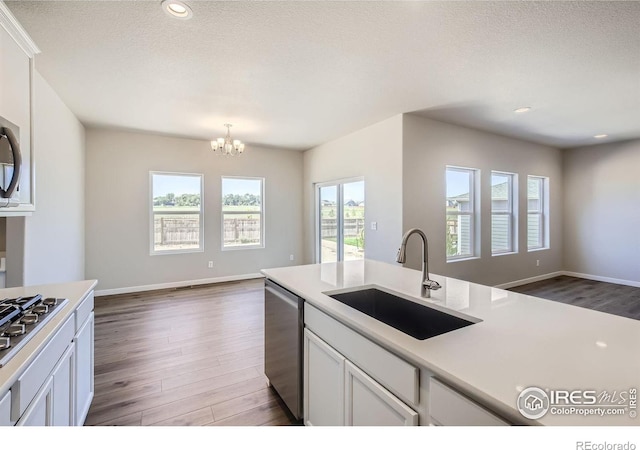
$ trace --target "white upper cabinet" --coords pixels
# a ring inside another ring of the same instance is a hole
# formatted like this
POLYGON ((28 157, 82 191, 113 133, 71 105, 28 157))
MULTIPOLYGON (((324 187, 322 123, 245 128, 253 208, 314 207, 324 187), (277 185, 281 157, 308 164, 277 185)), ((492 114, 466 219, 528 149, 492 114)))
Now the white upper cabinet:
MULTIPOLYGON (((21 149, 22 161, 18 188, 10 202, 4 198, 0 198, 0 216, 24 215, 35 210, 33 139, 33 74, 34 70, 33 57, 40 51, 18 22, 4 3, 0 2, 0 127, 9 127, 13 131, 21 149)), ((12 175, 13 167, 5 161, 5 155, 0 155, 0 187, 6 190, 12 175)), ((10 152, 10 147, 4 144, 0 149, 4 153, 10 152)))

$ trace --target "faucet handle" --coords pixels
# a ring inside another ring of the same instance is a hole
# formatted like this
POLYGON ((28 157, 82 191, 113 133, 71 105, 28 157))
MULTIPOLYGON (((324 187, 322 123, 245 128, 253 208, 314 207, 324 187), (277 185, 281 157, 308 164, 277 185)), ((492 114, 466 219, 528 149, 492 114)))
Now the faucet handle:
POLYGON ((431 280, 426 280, 423 282, 423 286, 430 290, 437 290, 441 288, 442 287, 438 282, 431 280))

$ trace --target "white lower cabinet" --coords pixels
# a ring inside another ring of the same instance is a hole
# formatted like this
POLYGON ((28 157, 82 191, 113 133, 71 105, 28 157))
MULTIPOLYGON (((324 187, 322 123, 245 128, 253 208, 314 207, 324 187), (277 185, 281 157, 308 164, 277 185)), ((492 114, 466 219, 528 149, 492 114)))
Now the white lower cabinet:
POLYGON ((507 426, 510 424, 504 420, 474 401, 435 378, 431 378, 430 383, 430 397, 429 406, 431 421, 432 425, 473 426, 507 426))
POLYGON ((94 328, 93 293, 92 291, 61 325, 54 335, 21 373, 8 391, 0 393, 0 425, 35 426, 60 426, 83 425, 94 395, 94 328))
POLYGON ((313 425, 336 426, 344 424, 344 386, 345 358, 309 330, 305 328, 304 333, 304 381, 303 413, 305 425, 313 425))
POLYGON ((53 419, 53 398, 54 394, 53 383, 53 377, 50 376, 30 404, 15 426, 47 426, 52 425, 53 419))
POLYGON ((74 397, 73 388, 73 383, 75 360, 74 344, 72 342, 58 362, 52 372, 25 411, 16 425, 21 426, 68 426, 73 424, 74 397))
POLYGON ((83 425, 89 410, 94 394, 94 313, 91 312, 74 337, 74 342, 76 347, 75 358, 75 417, 73 423, 76 425, 83 425))
POLYGON ((11 391, 4 393, 0 398, 0 426, 9 426, 14 424, 11 420, 11 391))
POLYGON ((345 367, 346 387, 345 392, 345 425, 354 426, 411 426, 418 425, 418 413, 411 409, 386 389, 353 364, 346 360, 345 367))
POLYGON ((385 388, 308 329, 304 331, 304 420, 306 425, 327 425, 332 426, 345 425, 368 426, 418 425, 418 414, 385 388))
POLYGON ((52 375, 53 379, 53 404, 51 425, 60 426, 70 426, 74 424, 75 397, 73 388, 74 386, 76 359, 75 358, 75 344, 72 342, 54 370, 52 375))

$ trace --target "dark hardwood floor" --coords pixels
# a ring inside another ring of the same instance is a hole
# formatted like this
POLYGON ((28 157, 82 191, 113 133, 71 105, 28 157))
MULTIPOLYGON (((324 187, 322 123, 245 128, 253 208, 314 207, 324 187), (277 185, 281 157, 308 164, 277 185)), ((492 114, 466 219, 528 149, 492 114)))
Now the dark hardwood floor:
POLYGON ((285 425, 293 423, 293 418, 274 391, 267 386, 264 371, 263 342, 263 280, 250 280, 199 287, 103 297, 97 297, 95 304, 95 396, 86 421, 86 425, 285 425))
POLYGON ((508 290, 551 300, 634 319, 640 320, 640 288, 565 276, 560 276, 549 279, 515 287, 508 290))

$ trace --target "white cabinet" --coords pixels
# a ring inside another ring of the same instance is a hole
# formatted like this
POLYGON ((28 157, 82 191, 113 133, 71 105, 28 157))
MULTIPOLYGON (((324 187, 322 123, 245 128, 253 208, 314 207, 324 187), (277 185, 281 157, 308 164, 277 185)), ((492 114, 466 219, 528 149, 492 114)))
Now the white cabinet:
POLYGON ((4 395, 0 396, 0 426, 9 426, 13 424, 11 420, 11 391, 4 393, 4 395))
MULTIPOLYGON (((76 346, 75 381, 75 425, 83 425, 89 410, 94 394, 94 313, 90 312, 89 316, 80 327, 75 336, 74 341, 76 346)), ((91 297, 91 304, 93 304, 93 298, 91 297)))
POLYGON ((60 326, 53 336, 19 375, 9 391, 0 393, 0 425, 41 426, 60 426, 83 425, 94 395, 94 334, 93 291, 82 302, 60 326))
POLYGON ((50 376, 32 401, 21 417, 16 426, 47 426, 52 425, 53 411, 53 377, 50 376))
POLYGON ((345 369, 346 384, 345 395, 345 425, 354 426, 412 426, 418 424, 418 414, 406 405, 382 386, 357 367, 346 360, 345 369))
POLYGON ((71 425, 73 406, 73 392, 72 388, 73 380, 74 348, 72 342, 65 352, 49 377, 29 405, 16 425, 19 426, 34 426, 71 425))
POLYGON ((418 414, 398 398, 308 329, 304 331, 304 417, 305 425, 326 425, 330 426, 349 425, 361 426, 366 425, 386 426, 418 424, 418 414))
POLYGON ((24 215, 36 209, 33 189, 34 185, 34 165, 32 147, 32 103, 33 90, 32 83, 34 69, 33 62, 34 55, 40 51, 13 16, 5 4, 0 1, 0 117, 19 128, 17 138, 20 144, 22 156, 22 161, 19 190, 17 197, 18 206, 1 207, 7 203, 0 199, 0 216, 9 215, 24 215))
POLYGON ((304 334, 304 395, 303 400, 304 410, 303 417, 306 425, 316 425, 335 426, 344 424, 344 376, 345 358, 306 328, 304 334))
POLYGON ((430 393, 429 410, 432 424, 437 425, 468 426, 508 426, 508 423, 469 398, 434 378, 430 379, 430 393))
POLYGON ((58 363, 52 374, 53 380, 53 398, 52 419, 50 425, 61 426, 70 426, 74 424, 74 398, 75 356, 75 344, 72 342, 58 363))

